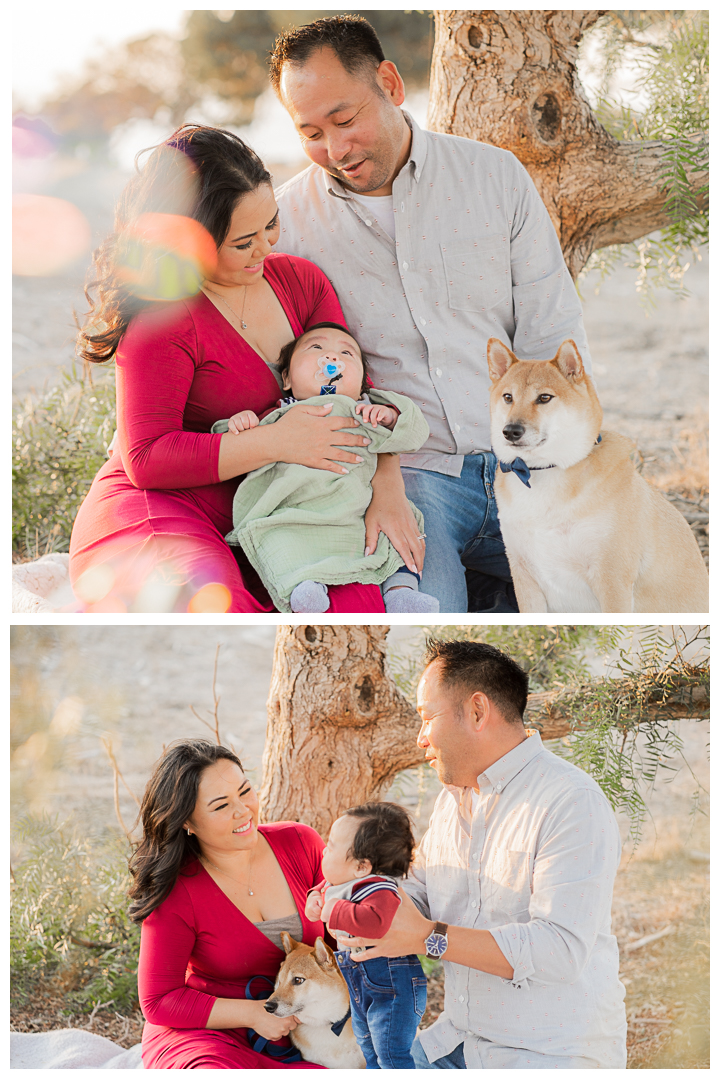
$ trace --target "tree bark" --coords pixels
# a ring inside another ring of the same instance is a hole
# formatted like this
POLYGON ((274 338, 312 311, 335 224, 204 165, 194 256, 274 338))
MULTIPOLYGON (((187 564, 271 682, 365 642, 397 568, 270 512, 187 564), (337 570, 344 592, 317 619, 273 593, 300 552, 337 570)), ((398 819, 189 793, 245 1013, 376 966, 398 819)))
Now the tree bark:
MULTIPOLYGON (((430 82, 429 128, 500 146, 513 152, 529 171, 554 223, 571 276, 575 279, 593 251, 607 245, 632 241, 670 223, 663 177, 663 155, 668 144, 660 140, 619 142, 596 120, 577 76, 577 57, 580 38, 604 12, 585 10, 520 10, 504 11, 436 10, 436 30, 430 82)), ((690 177, 696 192, 707 179, 706 171, 690 177)))
MULTIPOLYGON (((268 725, 263 761, 263 780, 260 795, 262 821, 297 820, 313 826, 324 837, 342 809, 367 801, 382 799, 397 773, 424 762, 424 753, 415 744, 420 722, 416 710, 397 687, 386 668, 388 626, 280 625, 277 630, 272 677, 268 701, 268 725)), ((624 708, 628 722, 649 722, 665 718, 700 718, 709 715, 709 693, 702 677, 690 675, 660 703, 658 690, 642 708, 633 712, 633 686, 624 680, 606 680, 614 705, 624 708)), ((537 727, 543 740, 563 737, 572 730, 577 710, 577 696, 584 688, 530 694, 526 716, 528 727, 537 727)))
POLYGON ((423 762, 424 754, 417 746, 418 716, 386 671, 386 637, 389 626, 278 626, 268 704, 268 726, 263 761, 263 782, 260 795, 262 820, 300 820, 315 827, 324 837, 341 809, 372 799, 381 799, 398 771, 423 762))

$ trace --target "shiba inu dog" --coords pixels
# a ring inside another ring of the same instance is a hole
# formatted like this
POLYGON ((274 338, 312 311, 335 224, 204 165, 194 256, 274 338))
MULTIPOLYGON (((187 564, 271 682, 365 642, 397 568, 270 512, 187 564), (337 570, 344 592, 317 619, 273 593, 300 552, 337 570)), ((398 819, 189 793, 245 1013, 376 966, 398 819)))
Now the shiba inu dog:
POLYGON ((281 1017, 296 1015, 300 1023, 289 1035, 305 1060, 330 1068, 364 1069, 366 1065, 364 1057, 355 1039, 350 1018, 349 991, 332 952, 319 936, 313 947, 297 942, 288 932, 283 932, 282 939, 286 957, 277 976, 274 992, 265 1003, 265 1009, 281 1017))
POLYGON ((500 524, 521 612, 707 612, 709 608, 708 575, 692 531, 680 513, 637 474, 630 460, 633 443, 617 433, 601 431, 602 410, 593 385, 586 374, 575 343, 567 339, 550 361, 521 361, 497 338, 488 341, 488 363, 492 385, 490 397, 492 447, 498 459, 495 488, 500 524))

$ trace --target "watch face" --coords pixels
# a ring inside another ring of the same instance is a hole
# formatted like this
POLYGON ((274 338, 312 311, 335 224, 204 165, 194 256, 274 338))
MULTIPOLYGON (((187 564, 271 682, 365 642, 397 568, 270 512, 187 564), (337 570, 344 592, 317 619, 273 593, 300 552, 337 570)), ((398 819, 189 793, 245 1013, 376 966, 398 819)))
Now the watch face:
POLYGON ((426 946, 427 954, 436 957, 441 957, 447 948, 447 937, 434 932, 426 940, 426 946))

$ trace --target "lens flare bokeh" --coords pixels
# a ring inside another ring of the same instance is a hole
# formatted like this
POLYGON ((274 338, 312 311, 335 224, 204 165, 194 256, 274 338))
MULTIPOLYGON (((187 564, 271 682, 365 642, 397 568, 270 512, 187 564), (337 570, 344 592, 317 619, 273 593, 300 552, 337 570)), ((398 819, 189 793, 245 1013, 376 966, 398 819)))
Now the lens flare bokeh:
POLYGON ((123 239, 119 262, 119 271, 127 287, 137 296, 145 300, 170 301, 182 299, 195 295, 199 290, 204 279, 214 270, 217 260, 217 249, 214 241, 206 229, 194 219, 180 215, 160 213, 145 213, 132 223, 123 239))
POLYGON ((12 203, 13 236, 12 255, 12 273, 18 275, 39 277, 57 274, 80 257, 89 253, 91 246, 91 231, 89 223, 81 211, 73 204, 68 201, 48 196, 24 193, 14 195, 12 203))

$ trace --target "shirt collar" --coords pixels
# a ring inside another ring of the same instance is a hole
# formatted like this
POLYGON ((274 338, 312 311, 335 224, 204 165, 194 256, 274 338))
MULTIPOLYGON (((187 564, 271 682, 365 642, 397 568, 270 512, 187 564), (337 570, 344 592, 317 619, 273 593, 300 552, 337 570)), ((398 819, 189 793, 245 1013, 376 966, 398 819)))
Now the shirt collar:
MULTIPOLYGON (((481 790, 489 787, 498 793, 502 792, 510 781, 532 760, 544 749, 539 733, 536 731, 478 776, 478 784, 481 790)), ((452 785, 444 785, 445 789, 452 795, 459 807, 465 789, 452 785)))
POLYGON ((535 731, 529 736, 492 765, 487 768, 478 778, 479 781, 483 775, 489 781, 495 791, 501 792, 514 777, 532 760, 544 749, 539 732, 535 731))
MULTIPOLYGON (((407 165, 413 164, 415 179, 419 182, 427 154, 427 133, 421 129, 409 114, 403 110, 403 115, 410 126, 412 135, 410 152, 407 165)), ((326 187, 329 194, 347 201, 352 199, 353 193, 343 186, 341 182, 330 173, 325 172, 326 187)))

